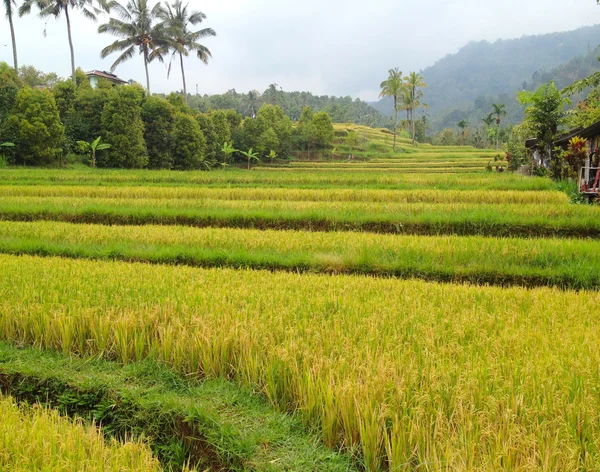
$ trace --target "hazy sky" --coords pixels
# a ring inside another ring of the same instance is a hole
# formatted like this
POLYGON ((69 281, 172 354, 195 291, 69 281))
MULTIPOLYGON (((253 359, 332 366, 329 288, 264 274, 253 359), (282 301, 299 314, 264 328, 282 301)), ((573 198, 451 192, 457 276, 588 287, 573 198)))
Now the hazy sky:
MULTIPOLYGON (((186 60, 188 91, 195 92, 196 84, 200 93, 221 93, 233 88, 241 92, 256 89, 262 92, 270 83, 277 83, 285 90, 304 90, 319 94, 349 95, 370 100, 377 98, 379 82, 385 79, 389 68, 399 66, 404 72, 425 68, 448 53, 453 53, 472 40, 493 40, 574 29, 581 26, 600 23, 600 9, 595 0, 374 0, 367 1, 348 0, 189 0, 190 5, 208 15, 205 25, 215 28, 218 36, 204 41, 214 55, 208 66, 190 57, 186 60)), ((32 15, 15 21, 20 65, 29 64, 45 71, 55 71, 61 76, 69 76, 70 67, 65 18, 47 20, 47 37, 43 36, 44 20, 32 15)), ((109 35, 96 33, 98 25, 77 15, 72 21, 77 65, 85 69, 109 70, 115 57, 100 60, 99 51, 115 39, 109 35)), ((182 89, 178 66, 167 80, 166 65, 157 63, 151 65, 151 84, 154 93, 182 89)), ((142 58, 137 56, 116 70, 119 77, 145 82, 142 58)), ((0 17, 0 59, 12 63, 8 22, 0 17)))

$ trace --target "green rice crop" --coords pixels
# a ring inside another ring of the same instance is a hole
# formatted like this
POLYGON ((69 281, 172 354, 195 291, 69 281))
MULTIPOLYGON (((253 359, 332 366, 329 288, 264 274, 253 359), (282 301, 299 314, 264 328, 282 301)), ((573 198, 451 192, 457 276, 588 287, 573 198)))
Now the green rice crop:
POLYGON ((301 201, 156 199, 39 197, 0 197, 0 220, 18 220, 22 221, 45 220, 85 223, 124 224, 179 224, 193 226, 212 226, 266 229, 293 229, 333 231, 344 230, 387 233, 489 235, 494 236, 545 236, 549 235, 583 237, 600 235, 600 207, 564 204, 516 204, 408 203, 336 201, 330 202, 301 201))
POLYGON ((282 231, 205 228, 201 229, 176 226, 133 226, 117 227, 47 222, 24 223, 0 222, 0 252, 19 254, 52 255, 82 258, 109 259, 203 266, 222 266, 341 273, 358 273, 388 276, 417 277, 439 280, 497 284, 554 285, 566 288, 600 288, 600 242, 578 240, 493 238, 444 236, 426 237, 380 235, 363 233, 282 231))
POLYGON ((222 269, 201 269, 29 257, 0 256, 0 336, 5 339, 81 355, 103 355, 126 363, 151 356, 190 376, 229 376, 263 391, 281 410, 295 410, 319 432, 328 445, 359 448, 368 471, 443 468, 450 470, 596 470, 600 463, 600 350, 599 292, 482 287, 348 276, 329 276, 222 269))
POLYGON ((237 169, 209 172, 186 172, 135 170, 67 169, 25 169, 9 168, 0 170, 0 185, 36 184, 101 185, 173 185, 186 186, 195 185, 227 187, 232 186, 328 188, 346 187, 407 189, 421 188, 425 189, 488 190, 556 190, 556 185, 547 178, 530 178, 511 173, 439 174, 429 172, 422 174, 391 174, 386 172, 346 173, 336 171, 296 172, 249 171, 237 169))

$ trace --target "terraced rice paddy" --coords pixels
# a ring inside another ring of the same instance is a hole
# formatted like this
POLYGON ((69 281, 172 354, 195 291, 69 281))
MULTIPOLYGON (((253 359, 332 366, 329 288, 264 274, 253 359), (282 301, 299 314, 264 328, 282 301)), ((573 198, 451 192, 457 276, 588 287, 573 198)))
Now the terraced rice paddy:
POLYGON ((120 470, 150 472, 162 470, 159 463, 144 444, 130 442, 123 444, 116 442, 105 444, 103 437, 94 427, 81 424, 60 416, 57 411, 46 410, 40 407, 22 411, 12 398, 0 396, 0 469, 21 472, 36 470, 69 471, 115 471, 120 470))
MULTIPOLYGON (((93 432, 105 448, 139 448, 157 468, 246 471, 473 471, 596 470, 600 468, 600 294, 600 206, 574 204, 551 180, 484 171, 495 152, 462 148, 413 147, 401 140, 399 152, 346 161, 297 162, 261 169, 196 172, 0 169, 0 341, 0 386, 4 394, 29 403, 42 402, 69 415, 98 420, 106 439, 93 432), (98 405, 116 405, 110 414, 98 405)), ((25 423, 33 410, 73 426, 71 421, 38 407, 18 409, 12 400, 1 400, 25 423)), ((390 137, 381 130, 362 130, 373 144, 384 145, 390 137)), ((77 435, 90 431, 88 423, 80 423, 77 435)))

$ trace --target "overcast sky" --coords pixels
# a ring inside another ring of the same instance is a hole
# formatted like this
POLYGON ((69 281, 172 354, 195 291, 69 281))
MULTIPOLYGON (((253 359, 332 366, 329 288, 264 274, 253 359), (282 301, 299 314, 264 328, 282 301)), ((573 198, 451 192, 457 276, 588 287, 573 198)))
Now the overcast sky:
MULTIPOLYGON (((189 91, 211 94, 224 92, 233 88, 240 92, 256 89, 262 92, 272 83, 277 83, 285 90, 304 90, 319 94, 348 95, 369 100, 377 99, 379 83, 385 79, 389 68, 397 66, 404 72, 425 68, 449 53, 453 53, 472 40, 495 40, 574 29, 581 26, 600 23, 600 8, 594 0, 390 0, 189 0, 190 6, 207 14, 205 25, 215 28, 217 37, 204 40, 214 56, 207 67, 193 58, 187 58, 186 65, 189 91)), ((20 65, 29 64, 45 71, 55 71, 64 78, 71 72, 65 18, 47 20, 47 36, 43 37, 44 21, 33 15, 15 20, 20 65)), ((100 59, 99 51, 115 39, 109 35, 96 33, 98 25, 77 15, 72 21, 77 65, 85 69, 109 70, 115 57, 100 59)), ((157 63, 151 65, 151 85, 154 93, 181 89, 181 76, 176 66, 168 80, 165 65, 157 63)), ((121 78, 144 82, 143 62, 139 55, 115 70, 121 78)), ((0 59, 12 64, 8 23, 0 18, 0 59)))

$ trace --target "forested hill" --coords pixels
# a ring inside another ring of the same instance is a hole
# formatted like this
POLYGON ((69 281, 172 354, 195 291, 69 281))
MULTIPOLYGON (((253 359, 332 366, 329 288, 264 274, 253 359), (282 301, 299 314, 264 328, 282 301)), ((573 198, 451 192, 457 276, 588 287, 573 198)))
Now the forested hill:
POLYGON ((253 116, 264 103, 280 105, 288 116, 295 121, 299 118, 304 107, 310 106, 314 112, 325 111, 331 116, 333 122, 340 123, 353 123, 377 127, 391 126, 391 121, 389 117, 383 115, 370 105, 363 101, 349 97, 318 96, 308 92, 287 92, 280 89, 276 84, 272 84, 263 94, 257 91, 251 91, 247 93, 240 93, 232 90, 220 95, 189 96, 188 102, 191 107, 206 111, 211 108, 216 109, 233 109, 244 116, 253 116))
MULTIPOLYGON (((585 76, 592 70, 600 70, 595 49, 600 43, 600 24, 571 31, 506 40, 499 40, 493 43, 483 41, 470 43, 455 54, 448 55, 421 72, 429 86, 425 91, 424 102, 429 105, 430 124, 436 130, 454 126, 462 119, 473 119, 473 110, 487 111, 486 105, 499 102, 509 105, 516 103, 515 94, 524 88, 531 89, 536 85, 553 80, 575 80, 585 76)), ((383 113, 391 114, 392 108, 390 101, 381 101, 372 105, 383 113)), ((514 114, 509 121, 521 119, 514 114)))

